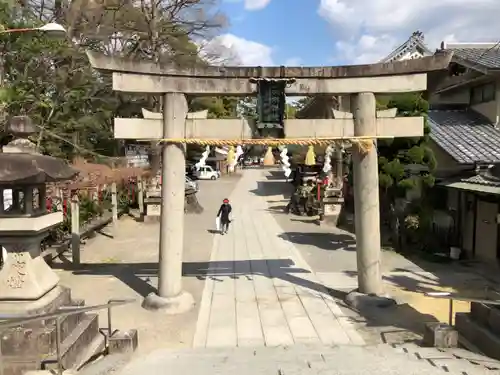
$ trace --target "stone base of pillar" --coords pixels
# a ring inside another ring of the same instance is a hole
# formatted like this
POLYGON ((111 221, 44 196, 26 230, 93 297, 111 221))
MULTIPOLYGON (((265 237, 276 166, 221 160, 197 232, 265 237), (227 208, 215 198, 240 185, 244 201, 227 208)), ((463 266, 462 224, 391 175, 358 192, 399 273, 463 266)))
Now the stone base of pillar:
POLYGON ((194 307, 195 303, 193 296, 189 293, 184 291, 178 295, 174 297, 169 298, 161 297, 154 293, 149 294, 144 300, 142 304, 142 307, 147 310, 156 311, 161 311, 169 315, 175 315, 182 314, 189 311, 194 307))
POLYGON ((34 235, 28 234, 23 237, 19 236, 2 236, 2 245, 7 249, 7 255, 3 267, 0 271, 0 301, 36 301, 56 287, 59 281, 59 277, 46 263, 40 255, 40 242, 47 234, 46 230, 34 235))
POLYGON ((347 305, 359 311, 366 311, 377 308, 387 308, 395 305, 398 303, 394 299, 384 295, 371 295, 359 292, 358 290, 354 290, 345 296, 345 301, 347 305))
POLYGON ((8 315, 36 315, 54 312, 61 306, 68 305, 71 301, 71 294, 70 289, 62 286, 57 286, 51 290, 40 298, 35 300, 25 301, 0 300, 0 313, 8 315))

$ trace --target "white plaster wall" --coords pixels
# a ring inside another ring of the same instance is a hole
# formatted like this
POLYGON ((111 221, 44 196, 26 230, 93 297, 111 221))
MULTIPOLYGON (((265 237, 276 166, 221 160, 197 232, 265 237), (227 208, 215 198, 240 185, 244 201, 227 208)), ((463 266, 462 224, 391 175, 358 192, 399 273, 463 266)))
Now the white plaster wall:
POLYGON ((487 102, 481 103, 474 105, 472 105, 471 108, 486 117, 492 122, 496 122, 497 114, 496 101, 491 101, 487 102))
POLYGON ((450 92, 446 92, 439 94, 432 95, 430 99, 431 103, 436 104, 468 104, 470 100, 470 90, 468 87, 467 89, 457 90, 450 92))

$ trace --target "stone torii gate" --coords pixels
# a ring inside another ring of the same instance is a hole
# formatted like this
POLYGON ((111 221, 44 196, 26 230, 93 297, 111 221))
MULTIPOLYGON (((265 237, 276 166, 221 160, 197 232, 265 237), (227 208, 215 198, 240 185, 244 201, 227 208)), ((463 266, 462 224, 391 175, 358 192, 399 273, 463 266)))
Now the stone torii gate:
MULTIPOLYGON (((113 73, 113 89, 121 92, 154 94, 163 96, 163 118, 161 122, 156 119, 115 119, 115 136, 122 138, 149 139, 167 139, 162 148, 163 167, 162 174, 163 179, 161 212, 158 293, 147 296, 142 306, 151 309, 164 309, 169 313, 181 313, 193 305, 193 298, 182 290, 182 270, 185 160, 184 148, 178 140, 190 138, 220 140, 240 140, 243 145, 252 135, 252 128, 243 120, 187 119, 187 104, 184 94, 202 96, 247 96, 255 94, 259 79, 287 81, 286 94, 300 96, 323 95, 350 95, 352 113, 335 111, 331 119, 296 119, 284 121, 285 139, 309 138, 335 141, 367 138, 372 140, 376 138, 407 137, 423 136, 423 117, 405 117, 395 118, 391 112, 376 113, 375 94, 388 94, 423 91, 427 89, 427 73, 446 70, 451 59, 451 54, 442 53, 420 59, 368 65, 328 67, 217 67, 213 66, 190 68, 139 61, 119 59, 89 52, 88 56, 93 68, 113 73)), ((377 151, 375 147, 362 148, 355 147, 353 154, 358 276, 359 292, 369 294, 381 295, 379 199, 377 151)))

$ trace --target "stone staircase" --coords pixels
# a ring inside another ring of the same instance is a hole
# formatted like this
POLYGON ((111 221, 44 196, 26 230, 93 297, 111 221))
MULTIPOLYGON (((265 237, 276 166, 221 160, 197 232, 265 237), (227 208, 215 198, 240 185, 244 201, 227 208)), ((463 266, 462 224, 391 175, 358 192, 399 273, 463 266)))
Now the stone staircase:
POLYGON ((352 375, 357 374, 426 375, 437 375, 445 373, 465 375, 500 374, 499 363, 483 356, 479 356, 462 349, 452 349, 444 351, 433 348, 422 348, 414 344, 392 345, 384 344, 369 346, 328 346, 313 344, 300 344, 289 347, 231 348, 213 348, 174 350, 160 350, 135 360, 119 372, 119 375, 164 374, 166 369, 175 368, 177 373, 195 375, 209 374, 230 375, 237 373, 241 375, 260 375, 325 374, 352 375))
MULTIPOLYGON (((500 361, 500 306, 480 303, 472 301, 470 313, 459 313, 455 314, 455 328, 462 337, 483 353, 500 361)), ((500 297, 496 291, 493 299, 499 301, 500 297)))
MULTIPOLYGON (((0 348, 0 371, 3 366, 3 375, 21 375, 28 371, 44 369, 57 369, 57 362, 56 343, 57 339, 56 330, 56 321, 52 319, 40 322, 27 324, 20 327, 8 329, 1 333, 0 348)), ((60 334, 61 338, 60 351, 61 361, 64 369, 77 370, 87 363, 90 359, 103 353, 105 349, 105 336, 99 329, 98 315, 94 313, 79 313, 60 318, 60 334)), ((84 307, 84 300, 72 299, 70 289, 65 289, 58 304, 64 308, 84 307)))
POLYGON ((500 375, 500 361, 478 354, 469 351, 461 348, 455 348, 441 349, 430 347, 421 347, 415 344, 408 343, 404 344, 391 344, 390 346, 397 352, 403 354, 408 358, 413 360, 417 359, 445 372, 464 375, 477 375, 481 374, 500 375))

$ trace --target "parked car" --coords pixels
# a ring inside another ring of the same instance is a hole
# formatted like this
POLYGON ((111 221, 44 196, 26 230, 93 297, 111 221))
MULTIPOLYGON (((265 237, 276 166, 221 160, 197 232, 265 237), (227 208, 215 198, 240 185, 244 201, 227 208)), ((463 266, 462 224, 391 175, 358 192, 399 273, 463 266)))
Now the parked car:
POLYGON ((197 182, 192 180, 192 179, 187 176, 185 176, 185 189, 187 190, 192 189, 196 192, 200 191, 199 190, 199 186, 197 182))
POLYGON ((196 177, 201 180, 215 180, 219 178, 220 178, 220 172, 216 170, 215 170, 210 166, 203 166, 197 171, 196 172, 196 177))

